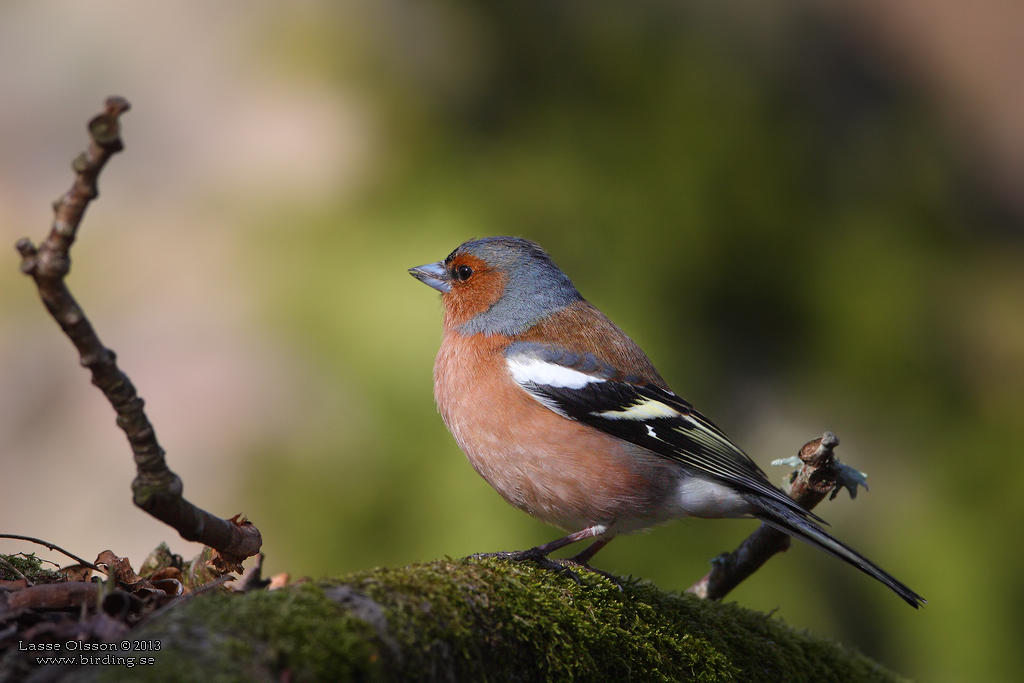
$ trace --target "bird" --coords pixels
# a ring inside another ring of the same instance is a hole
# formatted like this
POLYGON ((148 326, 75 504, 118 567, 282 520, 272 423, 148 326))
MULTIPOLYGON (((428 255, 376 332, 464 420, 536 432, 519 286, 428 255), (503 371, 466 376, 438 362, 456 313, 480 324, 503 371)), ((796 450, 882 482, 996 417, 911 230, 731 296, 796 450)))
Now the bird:
POLYGON ((570 279, 537 243, 518 237, 489 237, 463 242, 443 260, 408 269, 412 276, 441 293, 444 333, 433 371, 435 401, 447 428, 474 468, 509 504, 570 534, 526 551, 497 554, 515 560, 533 560, 550 567, 549 553, 586 539, 597 539, 570 561, 589 570, 592 556, 617 536, 640 531, 680 518, 754 518, 850 564, 879 581, 916 609, 926 600, 821 527, 822 521, 773 485, 758 465, 717 426, 672 391, 639 345, 579 293, 570 279))

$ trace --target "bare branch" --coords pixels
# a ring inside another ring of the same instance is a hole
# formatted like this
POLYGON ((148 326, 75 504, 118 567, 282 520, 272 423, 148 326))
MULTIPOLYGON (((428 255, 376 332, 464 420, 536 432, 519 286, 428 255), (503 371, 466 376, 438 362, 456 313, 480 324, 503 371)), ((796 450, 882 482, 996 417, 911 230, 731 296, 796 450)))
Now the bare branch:
MULTIPOLYGON (((833 498, 841 488, 847 488, 855 498, 857 485, 866 485, 861 474, 841 463, 834 455, 834 449, 839 443, 838 437, 827 431, 822 437, 809 442, 802 447, 794 464, 802 463, 802 467, 792 473, 784 491, 807 511, 812 509, 831 493, 833 498)), ((686 591, 702 598, 719 600, 757 570, 774 555, 788 549, 791 544, 790 536, 762 523, 734 552, 723 554, 713 560, 711 571, 686 591)))
POLYGON ((12 609, 64 609, 79 608, 83 605, 90 606, 95 604, 101 589, 101 585, 90 582, 61 582, 35 586, 11 593, 8 599, 8 606, 12 609))
POLYGON ((50 550, 59 552, 71 559, 75 560, 78 564, 83 565, 95 571, 100 571, 95 565, 55 545, 43 540, 32 537, 12 534, 0 533, 0 538, 4 538, 24 541, 33 543, 44 546, 50 550))
POLYGON ((89 203, 98 196, 97 178, 110 157, 123 149, 119 118, 131 107, 125 98, 112 97, 107 100, 104 112, 91 120, 88 127, 91 140, 88 150, 76 158, 71 165, 77 176, 72 188, 54 204, 55 218, 47 239, 37 248, 27 239, 20 240, 16 246, 22 257, 21 270, 34 279, 46 308, 78 349, 82 364, 92 372, 92 383, 101 389, 117 413, 117 423, 127 436, 135 458, 138 473, 132 485, 135 504, 153 516, 175 528, 186 540, 199 542, 242 560, 259 552, 262 540, 258 531, 250 522, 223 520, 196 507, 182 497, 182 481, 166 465, 164 452, 144 411, 144 404, 129 379, 117 366, 115 353, 104 345, 63 281, 70 269, 69 249, 75 240, 82 218, 89 203))
POLYGON ((0 566, 6 569, 18 578, 26 582, 26 585, 30 587, 33 585, 32 581, 15 566, 2 556, 0 556, 0 566))

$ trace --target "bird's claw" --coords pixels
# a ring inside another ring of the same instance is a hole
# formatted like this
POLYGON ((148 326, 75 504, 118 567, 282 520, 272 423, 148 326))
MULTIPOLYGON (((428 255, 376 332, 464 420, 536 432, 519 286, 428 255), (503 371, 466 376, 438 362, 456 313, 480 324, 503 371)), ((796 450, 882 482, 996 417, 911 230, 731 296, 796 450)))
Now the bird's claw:
POLYGON ((594 567, 576 557, 573 557, 564 559, 549 561, 560 564, 564 567, 568 566, 602 576, 616 586, 620 591, 624 591, 624 584, 620 578, 611 573, 594 567))
POLYGON ((578 572, 581 570, 602 576, 611 582, 621 591, 624 587, 621 579, 610 573, 593 567, 586 562, 575 557, 560 559, 552 559, 534 549, 520 551, 504 552, 480 553, 469 556, 469 559, 499 559, 514 562, 532 562, 540 568, 560 574, 572 580, 578 585, 582 585, 582 581, 578 572))
POLYGON ((480 553, 472 554, 466 559, 499 559, 514 562, 520 562, 534 560, 546 559, 544 555, 536 551, 536 549, 528 549, 530 550, 480 553))
POLYGON ((517 563, 524 562, 532 562, 541 568, 561 574, 573 580, 578 586, 583 583, 576 572, 561 564, 562 561, 552 560, 547 557, 536 549, 530 549, 521 551, 482 553, 471 555, 469 559, 498 559, 517 563))

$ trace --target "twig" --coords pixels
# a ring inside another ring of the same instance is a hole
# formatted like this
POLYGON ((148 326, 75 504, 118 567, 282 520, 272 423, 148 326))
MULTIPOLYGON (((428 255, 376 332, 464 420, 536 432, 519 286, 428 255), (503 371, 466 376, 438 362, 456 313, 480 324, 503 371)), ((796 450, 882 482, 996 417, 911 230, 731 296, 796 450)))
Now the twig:
MULTIPOLYGON (((784 491, 806 510, 811 510, 831 492, 833 498, 841 487, 850 490, 851 497, 855 497, 857 485, 865 485, 863 475, 840 463, 833 452, 840 440, 830 432, 826 432, 822 437, 809 442, 802 447, 794 464, 802 463, 802 467, 791 474, 784 491)), ((762 523, 734 552, 724 554, 712 560, 712 570, 705 576, 686 591, 702 598, 717 600, 722 598, 776 554, 790 548, 791 537, 762 523)))
POLYGON ((99 584, 88 582, 61 582, 57 583, 44 584, 28 588, 12 593, 8 598, 8 606, 13 609, 66 609, 95 604, 101 588, 99 584))
POLYGON ((95 571, 101 571, 97 566, 51 543, 37 538, 20 535, 0 533, 0 538, 20 540, 37 544, 45 547, 53 551, 56 551, 95 571))
POLYGON ((132 484, 134 504, 174 528, 187 540, 199 542, 242 560, 259 552, 261 541, 259 532, 251 523, 226 521, 198 508, 182 498, 182 481, 167 466, 153 429, 143 409, 144 404, 128 377, 117 367, 115 353, 104 345, 63 281, 70 269, 69 249, 75 240, 80 223, 89 202, 98 196, 97 177, 110 157, 123 149, 118 118, 131 107, 123 97, 107 98, 104 112, 91 120, 88 127, 91 139, 88 150, 76 158, 72 165, 76 178, 72 188, 54 204, 55 218, 47 239, 37 248, 27 239, 20 240, 16 246, 22 257, 21 269, 35 280, 41 297, 48 310, 77 348, 83 365, 91 370, 93 383, 101 389, 117 413, 117 424, 127 435, 137 465, 137 475, 132 484))
POLYGON ((34 585, 32 581, 26 576, 14 565, 4 558, 0 556, 0 565, 13 573, 17 577, 25 581, 28 587, 30 587, 34 585))

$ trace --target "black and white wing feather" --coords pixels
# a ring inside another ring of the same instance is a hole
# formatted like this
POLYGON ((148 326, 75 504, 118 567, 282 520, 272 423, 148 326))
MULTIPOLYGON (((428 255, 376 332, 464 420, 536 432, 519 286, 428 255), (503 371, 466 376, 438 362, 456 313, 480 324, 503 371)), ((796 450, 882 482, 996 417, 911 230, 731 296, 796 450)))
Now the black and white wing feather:
POLYGON ((590 354, 582 355, 569 352, 548 345, 521 343, 510 346, 506 354, 507 367, 515 381, 537 401, 562 416, 581 422, 679 463, 695 473, 710 477, 735 489, 767 497, 802 516, 824 522, 800 506, 770 483, 761 469, 713 423, 695 410, 693 406, 670 391, 652 384, 640 383, 638 378, 622 377, 612 368, 590 354))

